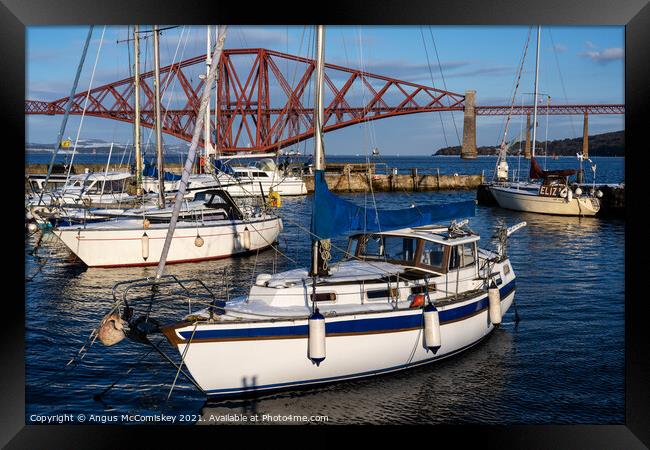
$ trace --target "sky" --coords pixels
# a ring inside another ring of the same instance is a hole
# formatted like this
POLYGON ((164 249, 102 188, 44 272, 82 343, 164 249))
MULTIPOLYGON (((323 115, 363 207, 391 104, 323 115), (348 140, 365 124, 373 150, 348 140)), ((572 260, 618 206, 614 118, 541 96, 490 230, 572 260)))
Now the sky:
MULTIPOLYGON (((529 26, 327 26, 325 41, 325 58, 327 62, 463 94, 468 90, 476 90, 476 105, 510 105, 521 58, 530 30, 529 26)), ((624 103, 624 27, 610 26, 542 27, 540 50, 539 92, 551 98, 551 104, 582 103, 624 103)), ((428 155, 442 147, 459 145, 462 138, 463 112, 433 112, 393 117, 351 126, 325 134, 326 151, 332 155, 365 154, 377 146, 384 155, 428 155)), ((57 27, 31 26, 26 29, 26 99, 52 101, 69 95, 88 30, 85 26, 57 27)), ((131 43, 119 42, 130 37, 126 26, 95 26, 77 91, 81 91, 130 76, 131 43)), ((299 56, 314 57, 313 26, 229 26, 225 48, 266 48, 299 56)), ((162 66, 206 53, 206 28, 202 26, 180 26, 162 32, 160 50, 162 66)), ((80 129, 81 116, 71 116, 65 132, 66 136, 126 143, 132 139, 132 126, 126 123, 86 116, 80 129)), ((578 137, 582 136, 582 116, 545 116, 539 118, 538 135, 540 140, 578 137)), ((50 143, 56 140, 63 115, 47 116, 27 115, 26 120, 26 141, 34 143, 50 143)), ((533 28, 515 103, 531 104, 534 86, 536 28, 533 28)), ((477 121, 477 145, 496 145, 501 141, 505 117, 478 116, 477 121)), ((589 119, 589 134, 595 134, 625 129, 623 115, 592 115, 589 119)), ((142 57, 148 70, 152 67, 151 38, 142 43, 142 57)), ((515 139, 522 129, 523 117, 515 116, 511 122, 509 139, 515 139)), ((288 64, 281 69, 288 80, 295 80, 298 68, 288 64)), ((312 141, 308 139, 297 148, 311 152, 312 141)), ((163 98, 163 103, 176 101, 175 91, 170 89, 169 98, 163 98)), ((176 144, 183 142, 171 136, 164 136, 164 142, 176 144)), ((280 87, 271 85, 272 99, 280 87)), ((360 101, 365 93, 352 91, 360 101)), ((148 138, 151 132, 145 128, 144 139, 148 138)), ((205 69, 197 66, 195 76, 205 69)))

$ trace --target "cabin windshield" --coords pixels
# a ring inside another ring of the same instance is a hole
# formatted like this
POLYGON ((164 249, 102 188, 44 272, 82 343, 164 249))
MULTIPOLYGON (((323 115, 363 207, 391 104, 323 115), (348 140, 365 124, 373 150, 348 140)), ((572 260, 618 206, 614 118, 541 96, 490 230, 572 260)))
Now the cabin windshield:
POLYGON ((124 190, 125 179, 120 180, 98 180, 91 184, 87 183, 87 193, 98 194, 105 193, 103 194, 122 193, 124 190))
MULTIPOLYGON (((413 265, 417 244, 416 239, 412 238, 397 236, 392 236, 368 235, 359 237, 358 256, 365 259, 378 259, 408 265, 413 265)), ((357 247, 351 242, 349 249, 357 247)))

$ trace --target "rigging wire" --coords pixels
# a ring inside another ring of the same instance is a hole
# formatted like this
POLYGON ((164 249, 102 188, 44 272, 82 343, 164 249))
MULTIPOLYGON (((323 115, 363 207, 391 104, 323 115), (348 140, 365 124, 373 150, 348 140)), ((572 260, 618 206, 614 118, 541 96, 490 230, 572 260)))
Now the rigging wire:
POLYGON ((96 71, 97 66, 103 43, 103 41, 106 29, 104 25, 101 35, 90 79, 88 88, 85 99, 82 113, 79 124, 71 158, 68 168, 66 179, 66 186, 68 182, 71 172, 71 170, 76 152, 81 131, 86 113, 90 95, 96 71))
MULTIPOLYGON (((423 30, 420 26, 420 32, 425 53, 432 86, 435 90, 435 83, 431 66, 428 52, 423 30)), ((438 111, 439 116, 444 139, 446 148, 450 146, 449 145, 442 115, 442 111, 438 111)), ((460 138, 459 141, 460 143, 460 138)))
MULTIPOLYGON (((550 27, 545 27, 548 33, 550 38, 553 50, 554 58, 558 72, 560 82, 564 97, 565 103, 568 104, 569 102, 560 66, 558 55, 557 56, 558 51, 553 39, 552 33, 550 27)), ((572 130, 573 136, 577 136, 577 133, 574 121, 574 117, 571 115, 569 115, 569 122, 572 130)))
MULTIPOLYGON (((433 27, 429 26, 429 31, 436 55, 437 61, 443 84, 444 90, 448 92, 446 81, 442 68, 442 66, 437 49, 436 43, 432 32, 432 28, 433 27)), ((451 112, 451 116, 457 138, 459 145, 461 144, 461 140, 454 114, 455 113, 451 112)), ((448 107, 451 103, 451 100, 448 96, 447 99, 448 107)))

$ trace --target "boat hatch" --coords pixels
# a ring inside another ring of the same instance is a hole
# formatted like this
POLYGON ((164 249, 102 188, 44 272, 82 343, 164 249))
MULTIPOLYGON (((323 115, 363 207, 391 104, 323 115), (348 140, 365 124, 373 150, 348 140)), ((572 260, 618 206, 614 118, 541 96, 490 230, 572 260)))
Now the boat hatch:
POLYGON ((243 220, 243 214, 228 192, 220 189, 211 189, 203 192, 206 200, 204 206, 207 208, 219 210, 220 209, 224 210, 229 218, 236 220, 243 220))

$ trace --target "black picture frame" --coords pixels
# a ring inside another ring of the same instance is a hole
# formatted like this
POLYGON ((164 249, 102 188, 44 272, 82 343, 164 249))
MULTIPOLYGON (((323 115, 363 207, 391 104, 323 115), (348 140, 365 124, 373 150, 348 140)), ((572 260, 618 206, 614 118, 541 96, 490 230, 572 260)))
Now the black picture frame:
MULTIPOLYGON (((537 449, 542 448, 636 449, 650 445, 650 410, 649 333, 643 313, 646 300, 641 271, 648 267, 644 252, 643 216, 635 213, 648 204, 643 195, 643 173, 648 150, 647 140, 650 70, 650 6, 646 0, 609 1, 507 0, 496 2, 458 0, 397 2, 392 1, 354 2, 331 1, 322 4, 322 12, 316 12, 317 3, 268 2, 265 6, 250 3, 197 0, 186 2, 174 2, 170 0, 2 0, 0 7, 0 59, 3 75, 0 84, 4 134, 4 159, 8 164, 6 183, 10 187, 5 208, 4 258, 5 294, 2 302, 6 319, 1 328, 3 381, 0 385, 1 400, 0 443, 8 448, 76 448, 141 447, 129 435, 144 432, 150 440, 141 448, 152 448, 158 440, 171 444, 174 437, 190 445, 196 433, 212 440, 224 432, 222 427, 217 434, 204 427, 192 427, 192 437, 188 428, 130 427, 79 425, 25 425, 24 312, 24 292, 17 279, 24 270, 24 263, 14 262, 13 257, 23 260, 24 248, 17 236, 24 228, 18 194, 12 191, 23 184, 22 173, 17 169, 20 159, 24 163, 25 25, 119 24, 139 23, 188 24, 222 23, 241 24, 301 24, 319 22, 327 24, 444 24, 524 25, 540 23, 558 25, 625 25, 625 59, 626 221, 626 289, 625 314, 626 362, 625 381, 626 417, 624 425, 528 425, 504 427, 470 426, 439 426, 435 428, 435 443, 441 438, 451 439, 454 446, 471 443, 485 447, 537 449)), ((284 427, 257 427, 254 434, 266 434, 284 427)), ((249 433, 244 427, 228 427, 228 432, 249 433)), ((371 430, 380 438, 386 434, 386 428, 371 430)))

